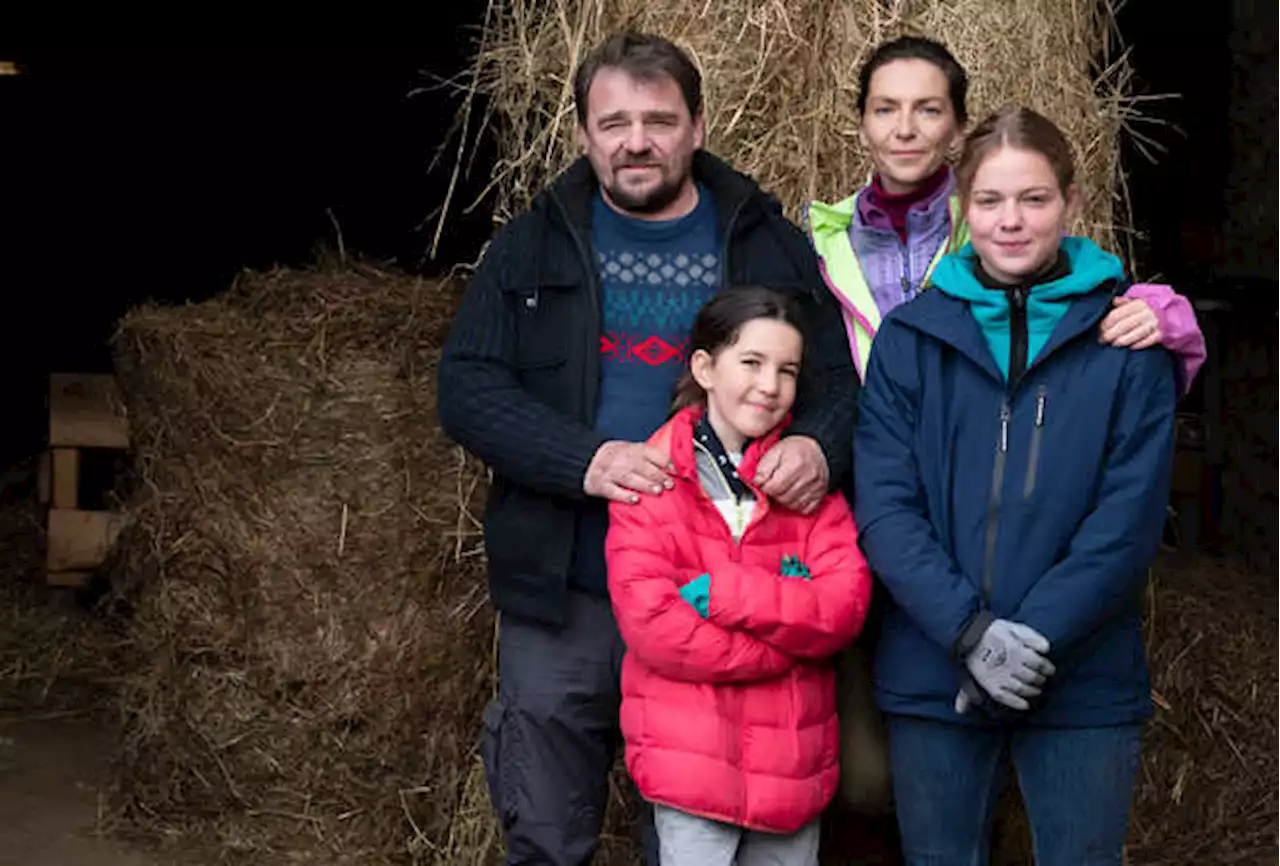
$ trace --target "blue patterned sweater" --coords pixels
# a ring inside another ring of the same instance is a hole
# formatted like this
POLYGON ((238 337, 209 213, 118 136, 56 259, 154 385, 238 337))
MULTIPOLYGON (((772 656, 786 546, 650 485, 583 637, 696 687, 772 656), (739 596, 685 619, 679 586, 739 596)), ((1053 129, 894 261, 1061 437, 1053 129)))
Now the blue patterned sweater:
MULTIPOLYGON (((595 428, 608 438, 644 442, 665 422, 670 410, 674 386, 687 365, 689 336, 698 312, 720 285, 721 267, 715 204, 707 188, 699 187, 699 203, 689 215, 669 221, 650 221, 627 217, 613 210, 597 194, 592 213, 593 240, 602 286, 601 378, 595 428)), ((603 504, 584 513, 579 520, 571 582, 582 589, 599 593, 607 592, 603 544, 607 526, 607 511, 603 504)))

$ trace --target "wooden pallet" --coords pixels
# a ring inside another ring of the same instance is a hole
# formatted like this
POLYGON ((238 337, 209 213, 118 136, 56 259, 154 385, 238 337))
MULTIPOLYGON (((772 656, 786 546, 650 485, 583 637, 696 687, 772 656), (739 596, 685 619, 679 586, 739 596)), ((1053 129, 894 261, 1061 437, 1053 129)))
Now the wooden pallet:
POLYGON ((40 461, 39 493, 42 504, 49 505, 46 542, 47 583, 52 586, 73 587, 85 585, 93 571, 105 561, 123 525, 123 517, 113 512, 79 509, 80 465, 83 448, 125 449, 129 448, 129 430, 116 380, 112 375, 56 373, 50 376, 48 449, 40 461))

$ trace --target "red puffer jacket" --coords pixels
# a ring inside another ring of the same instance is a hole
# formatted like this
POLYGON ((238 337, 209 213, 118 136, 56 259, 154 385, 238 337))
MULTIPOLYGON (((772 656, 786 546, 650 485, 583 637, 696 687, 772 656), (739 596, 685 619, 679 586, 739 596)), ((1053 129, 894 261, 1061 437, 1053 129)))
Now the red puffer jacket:
MULTIPOLYGON (((839 740, 831 656, 854 639, 862 625, 870 597, 871 575, 858 546, 850 509, 840 493, 829 495, 815 514, 807 516, 772 505, 758 492, 753 516, 738 543, 698 480, 691 429, 702 409, 681 411, 650 442, 669 452, 675 467, 675 489, 632 505, 612 504, 606 547, 612 602, 627 652, 623 662, 621 722, 629 770, 643 796, 653 802, 752 829, 790 834, 816 818, 836 791, 839 771, 839 740), (710 573, 709 612, 706 621, 679 595, 679 587, 704 573, 710 573), (780 576, 781 560, 795 554, 810 571, 811 579, 780 576)), ((779 439, 778 430, 748 447, 739 472, 745 482, 752 478, 761 455, 779 439)))

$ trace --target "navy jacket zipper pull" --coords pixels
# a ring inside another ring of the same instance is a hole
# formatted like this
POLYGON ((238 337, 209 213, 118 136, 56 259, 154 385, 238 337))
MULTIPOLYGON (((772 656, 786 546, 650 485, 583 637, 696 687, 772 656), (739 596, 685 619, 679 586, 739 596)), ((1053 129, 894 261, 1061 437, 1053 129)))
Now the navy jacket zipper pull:
POLYGON ((1001 426, 1000 437, 1000 452, 1007 452, 1008 448, 1008 442, 1009 424, 1011 416, 1011 409, 1007 401, 1002 404, 1000 415, 1001 426))

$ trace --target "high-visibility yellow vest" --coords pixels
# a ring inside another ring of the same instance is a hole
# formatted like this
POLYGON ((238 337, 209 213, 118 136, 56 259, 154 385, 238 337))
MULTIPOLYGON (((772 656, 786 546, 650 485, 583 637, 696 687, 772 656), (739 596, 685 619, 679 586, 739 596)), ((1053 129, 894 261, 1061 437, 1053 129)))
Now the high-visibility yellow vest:
MULTIPOLYGON (((849 234, 857 199, 856 195, 831 205, 820 202, 812 202, 808 209, 808 228, 824 279, 841 304, 852 355, 860 377, 864 378, 873 340, 880 326, 882 317, 868 284, 849 234)), ((954 195, 948 198, 948 211, 951 227, 947 241, 939 248, 922 278, 919 289, 923 290, 931 286, 931 275, 941 258, 951 251, 961 249, 968 241, 968 228, 962 218, 959 197, 954 195)))

